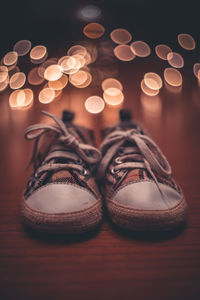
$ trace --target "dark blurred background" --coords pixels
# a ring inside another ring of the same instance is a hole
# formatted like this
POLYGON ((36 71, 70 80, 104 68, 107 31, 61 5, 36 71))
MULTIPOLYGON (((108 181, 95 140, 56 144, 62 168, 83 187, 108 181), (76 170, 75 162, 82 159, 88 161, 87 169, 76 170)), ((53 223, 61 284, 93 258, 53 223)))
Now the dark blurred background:
POLYGON ((182 32, 191 34, 197 41, 200 37, 199 1, 195 0, 185 1, 178 1, 168 0, 164 1, 154 0, 121 0, 79 1, 57 0, 56 1, 42 0, 29 1, 24 0, 18 1, 4 1, 1 5, 1 15, 0 19, 1 27, 1 37, 0 50, 1 58, 7 51, 11 50, 16 41, 23 39, 30 39, 34 46, 41 43, 51 47, 51 51, 57 51, 58 47, 63 47, 76 41, 83 38, 82 29, 86 23, 91 21, 81 20, 79 11, 87 5, 95 5, 102 11, 98 21, 105 26, 107 37, 113 28, 123 27, 130 31, 133 35, 133 39, 146 41, 150 46, 154 46, 159 43, 177 43, 177 34, 182 32))

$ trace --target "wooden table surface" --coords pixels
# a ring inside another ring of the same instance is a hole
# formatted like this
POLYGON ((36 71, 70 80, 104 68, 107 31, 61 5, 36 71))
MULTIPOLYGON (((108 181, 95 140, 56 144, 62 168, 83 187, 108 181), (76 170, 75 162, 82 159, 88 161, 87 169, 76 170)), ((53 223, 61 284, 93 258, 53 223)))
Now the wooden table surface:
MULTIPOLYGON (((95 94, 102 96, 102 91, 99 85, 89 87, 83 90, 68 85, 60 98, 46 106, 38 102, 37 97, 40 87, 34 88, 35 97, 33 106, 27 110, 11 110, 8 103, 10 89, 0 94, 0 300, 35 300, 39 299, 70 300, 182 300, 200 300, 200 86, 192 71, 193 64, 199 61, 199 40, 197 42, 197 49, 191 53, 179 48, 175 35, 182 32, 195 33, 198 40, 200 38, 196 22, 199 18, 199 10, 194 6, 198 1, 181 2, 183 6, 179 8, 178 2, 171 0, 165 4, 161 1, 133 1, 103 0, 94 2, 100 5, 104 14, 103 25, 107 24, 106 40, 109 36, 108 32, 120 26, 129 29, 135 39, 145 40, 152 46, 161 43, 172 45, 174 50, 184 55, 185 65, 181 72, 183 76, 183 88, 173 89, 165 84, 161 90, 159 96, 151 98, 141 93, 140 83, 145 73, 150 71, 156 72, 163 77, 163 71, 168 64, 158 59, 152 47, 152 55, 144 59, 138 58, 130 62, 115 62, 104 69, 105 77, 107 71, 116 71, 115 76, 123 83, 125 99, 123 106, 131 111, 136 121, 141 123, 160 147, 172 166, 174 176, 184 192, 189 208, 187 227, 170 232, 153 234, 147 233, 129 233, 114 227, 105 212, 100 228, 94 232, 79 236, 51 236, 43 235, 23 227, 20 217, 20 202, 30 171, 25 171, 32 149, 32 143, 24 141, 23 132, 28 125, 40 122, 49 122, 39 111, 46 110, 60 117, 63 109, 70 109, 76 113, 75 123, 95 129, 97 144, 100 144, 100 130, 106 126, 116 124, 120 107, 106 107, 104 111, 97 115, 88 114, 83 105, 87 97, 95 94)), ((31 39, 34 45, 48 43, 53 49, 48 49, 51 57, 59 48, 59 43, 63 42, 62 46, 67 48, 67 42, 78 40, 81 35, 80 23, 75 19, 75 8, 84 1, 56 1, 57 5, 50 1, 16 1, 11 11, 11 2, 4 1, 5 8, 1 7, 2 15, 0 19, 1 31, 0 53, 3 54, 11 49, 17 40, 25 38, 31 39), (70 2, 71 6, 65 6, 70 2)), ((27 67, 26 59, 23 67, 27 67)))
POLYGON ((168 90, 165 85, 157 98, 148 97, 141 93, 139 82, 146 71, 156 71, 162 75, 163 67, 159 60, 154 58, 147 59, 144 65, 139 59, 130 63, 119 63, 119 78, 123 84, 125 97, 124 106, 132 111, 136 120, 142 123, 167 157, 172 166, 175 178, 181 186, 187 200, 189 208, 189 216, 186 228, 167 233, 147 234, 135 233, 131 234, 116 228, 110 223, 105 212, 101 227, 97 231, 81 236, 46 236, 24 228, 20 220, 20 201, 29 173, 24 170, 30 156, 32 147, 31 142, 25 142, 23 138, 23 131, 25 127, 33 123, 48 120, 39 113, 43 108, 61 117, 62 109, 72 109, 76 114, 75 123, 94 128, 99 143, 99 129, 117 122, 119 108, 106 107, 105 111, 98 115, 89 114, 84 107, 84 101, 86 97, 95 93, 102 94, 99 88, 88 88, 81 90, 68 86, 60 99, 46 106, 38 102, 36 96, 34 104, 28 111, 10 110, 8 103, 8 92, 1 93, 0 106, 0 156, 1 160, 0 179, 0 299, 4 300, 27 299, 134 299, 161 299, 166 300, 189 299, 196 300, 200 299, 200 191, 199 187, 200 179, 200 140, 199 136, 200 128, 200 87, 190 69, 182 71, 184 81, 182 90, 168 90))

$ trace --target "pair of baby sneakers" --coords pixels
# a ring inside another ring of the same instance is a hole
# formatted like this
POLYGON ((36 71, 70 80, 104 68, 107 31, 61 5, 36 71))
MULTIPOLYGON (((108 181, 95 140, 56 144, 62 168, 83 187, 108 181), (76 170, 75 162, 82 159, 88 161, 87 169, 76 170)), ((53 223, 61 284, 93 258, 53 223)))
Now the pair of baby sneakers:
POLYGON ((32 125, 25 130, 25 139, 30 140, 35 140, 31 161, 33 165, 33 171, 28 181, 21 205, 21 211, 24 223, 35 229, 52 233, 65 233, 70 234, 86 232, 93 229, 99 225, 102 219, 102 198, 104 198, 109 217, 117 225, 123 228, 135 231, 152 231, 172 229, 184 223, 186 219, 187 206, 183 194, 172 177, 171 167, 159 148, 144 132, 140 125, 132 121, 129 112, 125 110, 120 110, 120 123, 112 127, 107 128, 102 131, 102 143, 99 150, 95 147, 93 131, 73 124, 74 113, 64 110, 62 120, 45 111, 43 114, 54 120, 54 125, 40 124, 32 125))

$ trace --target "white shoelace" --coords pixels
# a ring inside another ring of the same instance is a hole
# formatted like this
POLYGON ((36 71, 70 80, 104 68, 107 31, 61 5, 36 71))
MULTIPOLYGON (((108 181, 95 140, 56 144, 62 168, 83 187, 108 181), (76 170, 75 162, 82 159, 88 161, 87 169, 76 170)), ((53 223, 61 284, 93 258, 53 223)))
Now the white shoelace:
POLYGON ((70 134, 65 125, 63 121, 49 113, 44 111, 42 111, 43 114, 51 118, 55 121, 56 125, 38 124, 32 125, 27 128, 24 133, 25 139, 30 140, 35 140, 31 159, 29 165, 34 162, 37 156, 38 148, 38 144, 41 136, 45 134, 50 131, 57 133, 57 140, 66 146, 66 149, 58 150, 55 149, 48 154, 42 164, 37 170, 34 177, 38 177, 41 173, 49 171, 53 171, 63 169, 74 169, 80 172, 84 170, 82 165, 75 163, 81 158, 85 162, 89 164, 94 164, 99 162, 101 158, 101 154, 99 150, 91 145, 80 143, 77 138, 70 134), (55 159, 59 159, 62 158, 70 160, 73 163, 52 163, 48 161, 55 159), (87 155, 87 153, 92 153, 92 156, 87 155), (68 149, 73 150, 73 153, 66 150, 70 150, 68 149))
POLYGON ((169 177, 171 174, 171 168, 167 160, 158 147, 150 138, 145 135, 140 134, 136 129, 130 129, 132 130, 124 131, 118 130, 109 134, 104 140, 101 145, 100 149, 103 154, 103 158, 100 165, 98 172, 99 178, 103 178, 108 167, 112 159, 116 154, 121 146, 127 141, 133 144, 133 147, 128 147, 130 151, 127 153, 134 153, 131 155, 129 155, 128 160, 132 159, 133 161, 123 162, 124 158, 126 158, 126 152, 124 152, 124 156, 120 157, 120 161, 114 169, 118 171, 124 169, 142 168, 146 168, 149 173, 153 179, 164 199, 165 196, 154 173, 154 171, 158 174, 164 177, 169 177))

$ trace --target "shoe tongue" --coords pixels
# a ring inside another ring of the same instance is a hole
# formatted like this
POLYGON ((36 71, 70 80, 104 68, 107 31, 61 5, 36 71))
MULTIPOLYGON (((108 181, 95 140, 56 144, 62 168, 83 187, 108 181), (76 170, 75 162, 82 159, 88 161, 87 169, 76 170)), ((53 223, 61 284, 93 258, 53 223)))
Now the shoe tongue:
MULTIPOLYGON (((75 179, 71 170, 61 169, 61 170, 50 171, 49 176, 47 173, 46 183, 55 182, 59 182, 63 183, 65 182, 72 183, 76 183, 75 179)), ((74 150, 69 147, 65 148, 67 147, 56 139, 58 138, 55 138, 54 140, 49 147, 49 148, 46 154, 51 153, 57 151, 62 151, 73 152, 74 150)), ((73 124, 69 123, 69 125, 67 122, 67 127, 69 134, 73 135, 80 143, 83 142, 82 139, 77 132, 74 127, 73 124)), ((65 158, 55 158, 57 159, 53 159, 49 162, 53 163, 66 164, 68 160, 65 158)))
MULTIPOLYGON (((93 131, 89 129, 79 126, 73 124, 74 113, 70 111, 63 111, 62 120, 66 126, 68 132, 73 136, 81 143, 85 144, 86 143, 91 145, 95 145, 94 136, 93 131)), ((42 137, 40 142, 39 149, 39 156, 41 161, 50 153, 56 151, 63 151, 67 150, 69 152, 74 152, 74 150, 69 147, 66 148, 66 145, 62 144, 57 138, 57 134, 50 131, 42 137)), ((76 183, 77 181, 74 176, 72 170, 57 170, 49 172, 45 172, 44 176, 44 180, 47 182, 65 182, 76 183)), ((65 158, 51 159, 51 163, 66 163, 67 161, 65 158)))
POLYGON ((76 137, 79 141, 79 142, 86 143, 91 145, 95 145, 94 136, 93 131, 89 129, 85 128, 81 126, 75 125, 73 124, 73 120, 75 116, 75 115, 72 111, 64 110, 62 116, 62 120, 66 126, 67 130, 68 128, 69 133, 76 137))
POLYGON ((140 125, 133 121, 131 120, 133 119, 131 114, 129 110, 125 109, 121 109, 119 113, 120 124, 119 122, 117 125, 103 129, 101 132, 102 136, 102 138, 104 138, 109 134, 115 131, 119 130, 123 131, 127 131, 132 129, 136 129, 138 132, 142 134, 143 132, 142 128, 140 125))
MULTIPOLYGON (((66 126, 68 132, 77 139, 80 143, 94 145, 95 147, 95 141, 93 131, 89 129, 79 126, 73 124, 72 121, 74 114, 69 111, 64 111, 63 114, 63 121, 66 126)), ((57 134, 54 132, 50 131, 45 134, 45 135, 41 137, 38 147, 38 152, 40 153, 39 155, 42 160, 46 157, 45 156, 53 150, 58 143, 60 149, 67 147, 65 145, 60 143, 57 139, 57 134)), ((69 150, 70 152, 70 147, 69 150)))
POLYGON ((75 179, 74 178, 70 172, 66 170, 62 170, 54 172, 49 181, 54 182, 66 182, 75 183, 75 179))
POLYGON ((71 123, 73 121, 74 117, 75 116, 73 112, 66 110, 64 110, 62 114, 62 121, 65 123, 71 123))

